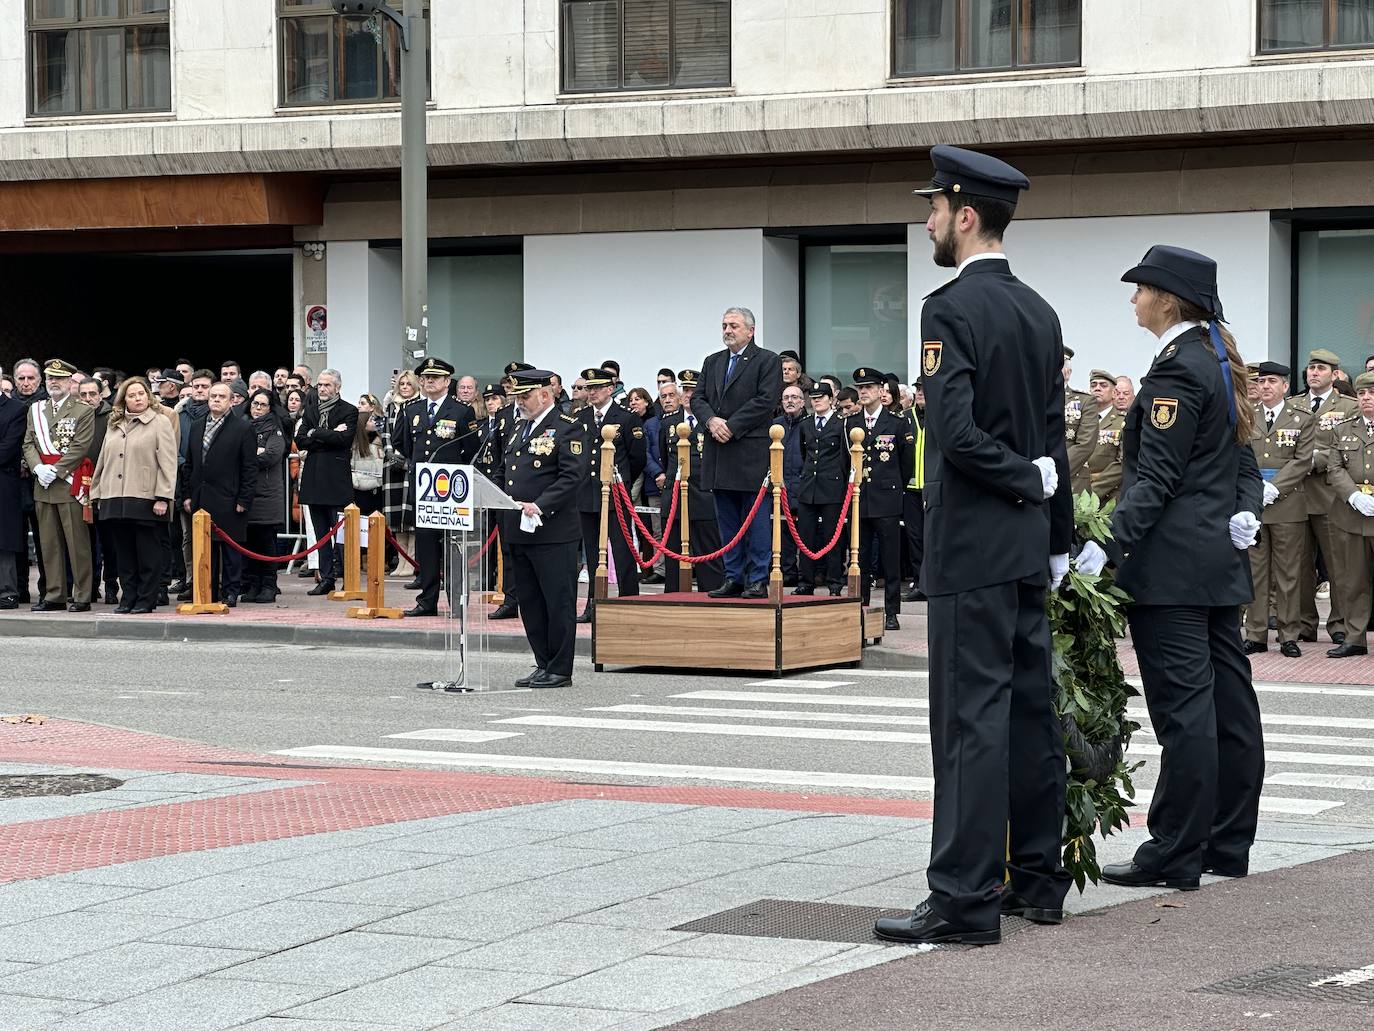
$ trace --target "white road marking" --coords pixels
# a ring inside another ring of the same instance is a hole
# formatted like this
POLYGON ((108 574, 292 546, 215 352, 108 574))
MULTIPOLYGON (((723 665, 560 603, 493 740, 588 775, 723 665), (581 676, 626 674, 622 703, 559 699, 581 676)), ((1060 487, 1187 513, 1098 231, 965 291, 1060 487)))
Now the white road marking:
MULTIPOLYGON (((1349 737, 1330 735, 1274 733, 1265 732, 1264 737, 1266 747, 1271 744, 1292 744, 1369 749, 1374 748, 1374 738, 1366 737, 1349 737)), ((1137 733, 1154 736, 1154 732, 1148 728, 1143 728, 1137 733)))
POLYGON ((907 670, 849 669, 844 671, 844 676, 853 676, 894 679, 927 679, 929 675, 928 671, 918 670, 907 670))
POLYGON ((386 735, 387 738, 412 740, 447 741, 469 743, 480 743, 525 735, 517 732, 503 732, 445 728, 436 728, 386 735))
MULTIPOLYGON (((1374 719, 1356 717, 1263 713, 1260 720, 1265 725, 1318 727, 1334 729, 1349 729, 1374 730, 1374 719)), ((1134 719, 1147 721, 1149 717, 1147 710, 1142 708, 1132 708, 1127 710, 1127 715, 1134 719)))
POLYGON ((673 715, 708 716, 768 720, 795 720, 807 722, 892 725, 926 727, 930 721, 925 716, 896 716, 861 713, 821 713, 812 711, 747 709, 681 706, 618 705, 587 708, 587 712, 618 712, 649 715, 673 715))
POLYGON ((173 696, 192 696, 201 694, 201 692, 193 691, 146 690, 135 690, 133 694, 144 695, 173 696))
POLYGON ((1339 775, 1312 773, 1279 773, 1265 779, 1266 784, 1315 788, 1328 788, 1337 790, 1374 791, 1374 776, 1339 775))
POLYGON ((742 701, 760 703, 779 703, 886 708, 929 708, 927 700, 910 698, 896 698, 880 696, 819 696, 802 694, 704 690, 672 695, 673 698, 719 701, 742 701))
MULTIPOLYGON (((1287 763, 1303 765, 1334 766, 1345 766, 1363 768, 1374 768, 1374 755, 1348 755, 1333 753, 1296 752, 1265 750, 1265 759, 1267 763, 1287 763)), ((1162 750, 1159 745, 1138 743, 1133 740, 1127 751, 1127 756, 1159 756, 1162 750)))
POLYGON ((562 716, 527 716, 495 721, 503 725, 541 726, 574 729, 588 729, 642 732, 812 739, 825 740, 914 744, 929 744, 929 735, 903 732, 744 725, 562 716))
POLYGON ((431 751, 387 747, 311 746, 279 751, 273 754, 302 758, 363 761, 605 775, 645 778, 663 778, 814 787, 850 788, 920 793, 933 792, 933 778, 730 767, 622 762, 589 759, 431 751))
MULTIPOLYGON (((1344 802, 1298 798, 1269 797, 1261 796, 1259 807, 1260 812, 1295 815, 1316 815, 1331 809, 1343 806, 1344 802)), ((1138 789, 1135 794, 1135 801, 1139 809, 1145 810, 1153 798, 1153 791, 1145 789, 1138 789)))
POLYGON ((1374 980, 1374 963, 1367 966, 1346 971, 1336 975, 1309 983, 1309 987, 1315 988, 1326 987, 1350 987, 1374 980))
MULTIPOLYGON (((817 690, 824 690, 839 687, 852 686, 854 681, 822 680, 789 680, 780 682, 787 686, 817 690)), ((746 687, 774 687, 779 686, 780 680, 764 680, 748 683, 746 687)))
MULTIPOLYGON (((1256 682, 1253 686, 1258 693, 1308 694, 1350 697, 1374 698, 1374 689, 1336 685, 1308 685, 1268 682, 1256 682)), ((1127 682, 1138 688, 1143 686, 1140 677, 1127 677, 1127 682)))

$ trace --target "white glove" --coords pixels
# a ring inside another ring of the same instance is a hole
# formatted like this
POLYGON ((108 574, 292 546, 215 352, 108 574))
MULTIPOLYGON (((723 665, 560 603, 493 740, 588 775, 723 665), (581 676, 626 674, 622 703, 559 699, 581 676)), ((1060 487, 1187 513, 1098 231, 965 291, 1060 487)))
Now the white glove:
POLYGON ((1095 576, 1101 573, 1107 562, 1107 556, 1104 550, 1094 541, 1087 541, 1077 556, 1075 564, 1079 572, 1088 576, 1095 576))
POLYGON ((1050 556, 1049 564, 1050 580, 1050 589, 1053 590, 1058 588, 1067 574, 1069 565, 1069 555, 1065 553, 1050 556))
POLYGON ((1263 506, 1267 507, 1277 500, 1279 492, 1272 482, 1263 481, 1263 506))
POLYGON ((1364 516, 1374 516, 1374 496, 1368 495, 1358 492, 1353 492, 1347 500, 1351 507, 1364 516))
POLYGON ((1053 459, 1049 457, 1042 457, 1037 459, 1032 463, 1040 470, 1042 481, 1043 499, 1047 500, 1055 494, 1059 483, 1057 470, 1053 459))
POLYGON ((39 465, 34 471, 34 476, 44 488, 49 487, 57 478, 57 471, 54 465, 39 465))
POLYGON ((1234 547, 1239 550, 1245 550, 1257 543, 1260 522, 1251 512, 1240 512, 1232 516, 1228 523, 1230 536, 1234 547))

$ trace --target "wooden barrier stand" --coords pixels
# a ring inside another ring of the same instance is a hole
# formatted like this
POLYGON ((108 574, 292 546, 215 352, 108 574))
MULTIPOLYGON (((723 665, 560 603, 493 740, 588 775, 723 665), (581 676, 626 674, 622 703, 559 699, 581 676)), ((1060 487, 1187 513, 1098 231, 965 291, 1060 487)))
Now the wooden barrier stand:
MULTIPOLYGON (((684 556, 691 556, 690 543, 689 482, 691 470, 691 431, 685 419, 676 426, 677 438, 678 478, 672 489, 678 490, 679 502, 678 520, 681 546, 679 553, 684 556)), ((678 591, 691 594, 693 586, 693 569, 691 563, 679 562, 678 581, 678 591)))
POLYGON ((193 602, 177 605, 177 613, 185 615, 208 614, 220 614, 229 611, 225 603, 211 601, 213 580, 212 575, 211 545, 212 523, 209 512, 203 509, 195 512, 192 519, 193 591, 193 602))
MULTIPOLYGON (((401 608, 387 608, 385 601, 386 530, 385 517, 382 513, 374 512, 369 516, 368 577, 365 605, 350 607, 346 613, 349 618, 368 619, 382 618, 399 620, 403 615, 401 608)), ((349 506, 357 516, 356 506, 349 506)))
POLYGON ((859 563, 860 543, 860 525, 859 521, 860 501, 863 479, 864 450, 862 444, 866 432, 862 429, 854 427, 850 432, 851 445, 850 449, 851 469, 854 485, 850 517, 850 559, 847 575, 847 594, 853 598, 861 598, 860 583, 861 572, 859 563))
POLYGON ((593 588, 593 600, 604 600, 608 594, 608 544, 609 518, 611 511, 611 487, 614 471, 614 439, 619 429, 614 425, 608 424, 601 428, 602 443, 600 451, 601 508, 600 517, 598 564, 595 573, 593 588))
POLYGON ((770 477, 772 481, 772 563, 769 579, 768 597, 774 604, 781 603, 783 594, 783 578, 781 569, 782 525, 781 497, 783 488, 784 428, 774 424, 769 430, 770 441, 770 477))
MULTIPOLYGON (((366 599, 368 593, 362 589, 361 578, 361 550, 360 511, 355 504, 350 504, 343 509, 344 523, 344 589, 331 592, 328 597, 332 601, 358 601, 366 599)), ((369 575, 372 569, 373 547, 374 540, 371 536, 371 525, 369 521, 370 532, 369 541, 369 575)), ((384 555, 381 562, 384 568, 385 562, 384 555)))

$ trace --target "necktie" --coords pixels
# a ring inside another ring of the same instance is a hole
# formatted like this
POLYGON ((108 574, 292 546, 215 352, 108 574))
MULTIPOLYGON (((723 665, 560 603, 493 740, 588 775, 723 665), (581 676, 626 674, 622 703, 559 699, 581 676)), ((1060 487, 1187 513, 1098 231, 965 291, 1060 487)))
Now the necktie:
POLYGON ((694 431, 695 427, 695 421, 694 416, 689 414, 687 417, 687 421, 689 428, 689 430, 694 431))
POLYGON ((738 360, 739 356, 732 353, 729 359, 725 381, 728 384, 733 376, 738 360))
POLYGON ((1275 416, 1272 410, 1267 413, 1267 433, 1272 433, 1275 420, 1275 416))
POLYGON ((824 418, 818 415, 816 418, 816 428, 819 432, 823 429, 824 423, 824 418))
POLYGON ((428 422, 432 425, 434 421, 437 408, 437 402, 431 400, 428 404, 428 422))
POLYGON ((533 425, 533 421, 527 419, 525 422, 522 440, 524 442, 528 442, 532 434, 533 425))
POLYGON ((1322 399, 1314 397, 1311 402, 1311 412, 1316 413, 1322 403, 1322 399))

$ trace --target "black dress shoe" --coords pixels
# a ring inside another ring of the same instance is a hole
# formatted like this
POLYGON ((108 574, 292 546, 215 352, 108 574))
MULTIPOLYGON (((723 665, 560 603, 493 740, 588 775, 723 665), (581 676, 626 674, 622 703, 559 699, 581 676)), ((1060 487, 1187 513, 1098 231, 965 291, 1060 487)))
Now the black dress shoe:
POLYGON ((655 572, 650 572, 645 574, 641 574, 640 579, 640 584, 660 584, 664 582, 662 574, 655 572))
POLYGON ((589 624, 593 622, 592 607, 589 605, 579 614, 575 621, 578 624, 589 624))
POLYGON ((1301 657, 1302 653, 1300 647, 1296 641, 1281 642, 1280 650, 1281 654, 1287 657, 1294 658, 1301 657))
POLYGON ((13 610, 18 608, 19 604, 18 599, 4 599, 0 601, 0 610, 13 610))
POLYGON ((1246 640, 1243 644, 1243 654, 1248 655, 1268 651, 1268 644, 1251 640, 1246 640))
POLYGON ((170 604, 170 600, 168 592, 166 589, 160 589, 157 595, 155 603, 158 606, 166 606, 170 604))
POLYGON ((74 602, 67 606, 67 611, 75 613, 86 612, 92 611, 90 603, 82 602, 80 603, 74 602))
POLYGON ((814 584, 804 584, 797 587, 791 592, 793 596, 813 596, 816 590, 814 584))
POLYGON ((1344 644, 1346 640, 1346 633, 1338 631, 1330 634, 1330 638, 1333 644, 1338 646, 1344 644))
POLYGON ((514 686, 518 688, 529 688, 534 680, 542 678, 545 674, 547 670, 537 667, 529 674, 514 681, 514 686))
POLYGON ((38 612, 49 612, 64 611, 66 607, 63 603, 57 602, 49 602, 42 600, 31 605, 31 611, 38 612))
POLYGON ((1278 622, 1276 616, 1270 616, 1268 620, 1267 626, 1269 630, 1278 630, 1278 622))
POLYGON ((740 595, 741 598, 750 599, 760 599, 767 598, 769 594, 767 581, 759 581, 750 584, 740 595))
POLYGON ((437 607, 425 607, 418 604, 414 607, 403 612, 404 617, 433 617, 438 616, 438 612, 437 607))
POLYGON ((999 944, 1001 939, 1000 926, 989 929, 964 928, 949 922, 935 913, 928 901, 920 904, 908 917, 881 917, 874 924, 874 932, 877 937, 891 941, 909 944, 961 943, 979 945, 999 944))
POLYGON ((487 618, 491 620, 502 620, 519 618, 518 606, 508 603, 504 603, 494 611, 487 618))
POLYGON ((1112 884, 1129 887, 1163 887, 1182 890, 1196 890, 1199 886, 1199 879, 1195 877, 1191 878, 1169 877, 1139 867, 1133 862, 1109 864, 1102 868, 1102 880, 1112 884))
POLYGON ((1366 655, 1369 649, 1364 645, 1355 645, 1347 643, 1330 649, 1326 653, 1327 657, 1332 658, 1341 658, 1366 655))
POLYGON ((133 607, 129 611, 130 614, 152 614, 154 611, 153 607, 148 605, 138 605, 133 607))
POLYGON ((898 617, 890 614, 885 617, 884 626, 884 631, 896 631, 901 629, 898 617))
POLYGON ((421 590, 422 586, 420 578, 417 575, 405 584, 402 589, 409 591, 421 590))
POLYGON ((307 579, 311 578, 315 575, 315 571, 307 567, 304 567, 297 572, 297 577, 307 579))
POLYGON ((719 587, 712 591, 708 592, 708 597, 713 598, 724 598, 739 597, 743 595, 745 591, 744 585, 736 581, 726 579, 719 587))
POLYGON ((193 589, 188 587, 177 594, 176 597, 178 601, 191 601, 193 597, 193 589))
POLYGON ((902 594, 901 600, 905 602, 918 602, 927 600, 926 596, 918 589, 913 589, 902 594))
POLYGON ((223 601, 226 606, 230 608, 236 608, 238 603, 238 595, 230 593, 223 596, 223 601))
POLYGON ((844 592, 845 586, 843 583, 832 583, 827 586, 830 596, 835 597, 841 596, 844 592))
POLYGON ((117 589, 110 588, 106 588, 104 593, 103 604, 117 604, 119 599, 117 589))
POLYGON ((322 580, 313 588, 307 592, 308 596, 323 596, 335 591, 335 582, 332 580, 322 580))
POLYGON ((541 674, 531 679, 528 687, 535 689, 550 689, 566 687, 572 685, 572 677, 554 674, 544 670, 541 674))
POLYGON ((1037 924, 1056 925, 1063 922, 1063 908, 1042 908, 1030 906, 1022 896, 1008 888, 1001 893, 1000 912, 1005 915, 1018 916, 1037 924))
POLYGON ((113 610, 117 614, 128 614, 132 612, 133 608, 133 604, 127 600, 121 603, 113 610))

